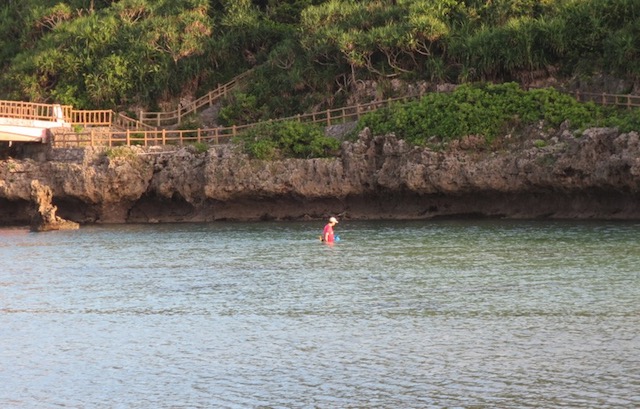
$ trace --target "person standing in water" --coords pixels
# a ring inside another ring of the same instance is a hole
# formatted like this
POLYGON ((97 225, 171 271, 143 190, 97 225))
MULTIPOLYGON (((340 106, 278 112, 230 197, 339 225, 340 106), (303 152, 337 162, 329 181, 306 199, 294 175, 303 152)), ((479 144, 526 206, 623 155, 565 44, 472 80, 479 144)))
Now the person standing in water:
POLYGON ((326 243, 334 243, 335 239, 334 238, 334 233, 333 228, 338 222, 336 218, 334 217, 330 217, 329 221, 325 226, 323 232, 322 241, 326 243))

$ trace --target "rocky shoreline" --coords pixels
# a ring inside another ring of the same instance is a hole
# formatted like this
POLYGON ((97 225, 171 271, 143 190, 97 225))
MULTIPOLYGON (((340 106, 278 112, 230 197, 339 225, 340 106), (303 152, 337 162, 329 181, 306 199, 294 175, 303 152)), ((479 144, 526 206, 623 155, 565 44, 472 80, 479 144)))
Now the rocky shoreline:
POLYGON ((565 128, 548 134, 538 129, 536 137, 518 141, 504 138, 501 144, 490 149, 471 137, 440 149, 411 147, 392 135, 374 136, 366 129, 355 142, 343 142, 340 157, 325 159, 266 161, 252 160, 232 146, 216 146, 201 154, 193 147, 52 149, 44 146, 27 150, 23 156, 0 160, 0 225, 31 224, 33 217, 32 181, 37 181, 52 192, 52 201, 60 217, 79 224, 107 223, 209 222, 219 220, 313 220, 336 214, 353 219, 424 219, 448 217, 555 218, 640 220, 640 139, 637 132, 622 134, 613 129, 588 129, 577 136, 565 128))

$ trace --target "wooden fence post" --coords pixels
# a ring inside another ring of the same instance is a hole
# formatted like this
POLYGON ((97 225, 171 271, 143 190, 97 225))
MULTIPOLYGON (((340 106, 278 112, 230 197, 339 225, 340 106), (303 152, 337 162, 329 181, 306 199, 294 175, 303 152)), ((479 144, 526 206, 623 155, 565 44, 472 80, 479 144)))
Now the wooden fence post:
POLYGON ((126 145, 129 146, 130 146, 130 131, 128 128, 126 131, 126 145))

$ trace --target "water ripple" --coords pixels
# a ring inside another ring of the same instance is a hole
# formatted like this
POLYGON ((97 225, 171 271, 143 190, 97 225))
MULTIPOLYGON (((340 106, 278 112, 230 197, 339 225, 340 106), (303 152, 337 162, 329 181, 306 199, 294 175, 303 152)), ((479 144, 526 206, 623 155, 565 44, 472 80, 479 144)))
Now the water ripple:
POLYGON ((77 231, 38 235, 16 230, 0 231, 0 407, 185 408, 315 408, 534 407, 640 407, 640 246, 637 242, 640 225, 634 223, 491 221, 395 222, 344 222, 339 225, 341 242, 331 248, 317 242, 317 223, 270 223, 86 227, 77 231))

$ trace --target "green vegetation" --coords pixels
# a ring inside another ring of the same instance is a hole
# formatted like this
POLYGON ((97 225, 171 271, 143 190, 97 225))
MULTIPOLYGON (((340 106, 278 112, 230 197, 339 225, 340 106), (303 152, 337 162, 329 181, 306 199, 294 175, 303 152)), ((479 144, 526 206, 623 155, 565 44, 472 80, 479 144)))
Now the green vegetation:
POLYGON ((130 139, 130 144, 134 146, 142 146, 144 145, 144 141, 145 135, 142 133, 135 132, 137 133, 132 133, 129 135, 130 139))
POLYGON ((533 145, 538 148, 542 148, 546 146, 547 144, 547 142, 545 140, 537 139, 535 141, 534 139, 533 145))
POLYGON ((617 110, 598 106, 592 103, 579 103, 571 97, 552 89, 540 89, 524 91, 515 83, 495 84, 465 84, 448 94, 429 94, 418 101, 401 104, 367 114, 360 120, 359 129, 369 127, 375 134, 394 133, 399 137, 417 145, 424 145, 429 141, 446 142, 469 135, 481 135, 489 142, 501 134, 508 134, 541 121, 548 127, 557 127, 567 120, 573 129, 580 129, 592 126, 618 126, 622 131, 637 130, 640 119, 640 112, 636 110, 617 110))
POLYGON ((105 149, 104 153, 107 158, 112 159, 129 159, 136 158, 135 152, 128 146, 120 146, 116 147, 112 147, 105 149))
MULTIPOLYGON (((377 81, 377 98, 395 97, 391 80, 463 83, 509 83, 503 86, 463 85, 452 95, 431 95, 416 103, 394 106, 363 121, 378 132, 392 131, 414 143, 423 144, 432 137, 445 141, 467 134, 483 135, 489 141, 498 134, 540 120, 553 127, 568 119, 574 128, 610 124, 626 129, 639 129, 638 115, 619 115, 616 111, 576 103, 572 99, 549 90, 523 92, 510 82, 524 83, 550 73, 567 79, 605 73, 638 84, 640 71, 640 0, 155 0, 8 0, 0 4, 0 98, 69 104, 78 109, 111 109, 122 111, 154 110, 174 104, 183 96, 198 96, 252 68, 245 87, 225 99, 219 118, 221 125, 240 125, 344 105, 361 81, 377 81)), ((325 155, 333 146, 299 125, 271 125, 258 127, 244 145, 255 157, 309 157, 325 155), (307 133, 292 141, 292 131, 307 133), (304 150, 301 146, 306 143, 316 144, 304 150)))
POLYGON ((198 153, 204 153, 208 151, 209 147, 209 146, 207 143, 203 142, 196 142, 191 146, 193 146, 197 154, 198 153))
POLYGON ((638 0, 408 0, 88 0, 9 0, 0 5, 0 98, 42 102, 53 101, 81 108, 118 108, 124 111, 134 104, 154 108, 161 102, 176 100, 184 93, 203 93, 252 67, 256 69, 243 94, 230 98, 226 117, 227 123, 239 124, 261 119, 290 116, 313 107, 333 107, 342 104, 358 81, 399 79, 459 82, 524 80, 535 72, 551 69, 567 76, 605 72, 638 81, 640 74, 640 6, 638 0))
POLYGON ((191 114, 181 119, 182 120, 177 128, 177 129, 182 130, 191 130, 195 129, 202 128, 203 126, 202 122, 198 116, 193 114, 191 114))
POLYGON ((292 121, 284 121, 282 122, 265 122, 249 129, 236 138, 236 142, 241 144, 245 152, 254 158, 268 160, 287 158, 314 158, 331 156, 339 148, 340 144, 338 140, 325 136, 322 129, 316 126, 292 121))

